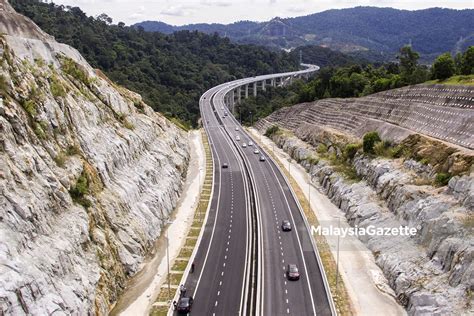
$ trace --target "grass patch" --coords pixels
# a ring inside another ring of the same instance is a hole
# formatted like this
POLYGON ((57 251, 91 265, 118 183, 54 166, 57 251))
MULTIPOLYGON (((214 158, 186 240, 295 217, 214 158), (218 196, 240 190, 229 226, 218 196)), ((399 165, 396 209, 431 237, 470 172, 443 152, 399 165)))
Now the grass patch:
POLYGON ((183 275, 183 273, 170 273, 170 284, 173 285, 179 285, 181 282, 183 275))
POLYGON ((80 148, 76 145, 71 145, 67 148, 66 153, 68 156, 79 155, 81 153, 80 148))
POLYGON ((50 78, 50 90, 53 96, 56 97, 65 97, 66 95, 66 91, 56 75, 53 74, 50 78))
POLYGON ((463 85, 474 86, 474 75, 456 75, 444 80, 432 80, 425 83, 430 84, 435 84, 454 85, 463 85))
POLYGON ((438 187, 445 186, 447 185, 452 176, 450 173, 446 173, 440 172, 441 173, 437 173, 434 180, 434 185, 438 187))
POLYGON ((166 306, 153 306, 150 312, 150 315, 153 316, 166 316, 168 312, 168 307, 166 306))
POLYGON ((176 260, 173 265, 172 270, 179 271, 184 271, 189 261, 190 260, 176 260))
POLYGON ((70 58, 68 57, 63 56, 60 58, 61 64, 61 68, 64 72, 72 77, 77 80, 83 83, 87 86, 89 86, 92 82, 84 68, 70 58))
POLYGON ((59 154, 54 158, 54 160, 58 166, 62 168, 63 166, 64 168, 67 157, 65 153, 61 151, 61 152, 57 153, 59 154))

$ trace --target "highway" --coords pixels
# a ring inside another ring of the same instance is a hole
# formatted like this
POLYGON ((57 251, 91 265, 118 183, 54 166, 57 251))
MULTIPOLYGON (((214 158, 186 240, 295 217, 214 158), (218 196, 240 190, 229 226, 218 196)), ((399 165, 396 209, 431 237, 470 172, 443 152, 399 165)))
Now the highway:
POLYGON ((318 70, 316 66, 306 65, 306 69, 299 72, 267 75, 232 81, 213 88, 204 93, 200 100, 202 120, 210 141, 214 163, 214 176, 213 193, 207 218, 194 260, 196 270, 186 278, 187 295, 195 297, 191 315, 335 315, 334 307, 325 277, 306 223, 298 204, 280 169, 258 144, 244 148, 242 144, 252 140, 229 111, 226 96, 231 91, 237 87, 259 81, 310 73, 318 70), (289 281, 285 275, 287 264, 297 264, 301 275, 299 281, 289 281), (282 232, 281 227, 282 220, 289 220, 293 228, 291 232, 282 232), (261 154, 253 154, 256 147, 261 154), (221 168, 224 163, 228 163, 228 168, 221 168), (259 161, 262 154, 266 161, 259 161))

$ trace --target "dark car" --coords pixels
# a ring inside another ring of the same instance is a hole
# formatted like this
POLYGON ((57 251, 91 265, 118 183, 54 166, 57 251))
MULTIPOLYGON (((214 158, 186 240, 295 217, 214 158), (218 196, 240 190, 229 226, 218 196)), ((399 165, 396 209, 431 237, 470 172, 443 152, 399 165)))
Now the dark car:
POLYGON ((296 265, 297 264, 288 264, 286 273, 287 275, 288 280, 299 280, 300 276, 300 274, 296 265))
POLYGON ((176 306, 176 311, 177 309, 178 314, 186 314, 191 312, 191 310, 193 302, 193 298, 191 297, 181 297, 178 302, 176 306))
POLYGON ((223 163, 222 168, 228 168, 228 163, 224 162, 226 163, 223 163))
POLYGON ((287 220, 283 220, 281 225, 282 231, 290 231, 292 230, 291 223, 287 220))

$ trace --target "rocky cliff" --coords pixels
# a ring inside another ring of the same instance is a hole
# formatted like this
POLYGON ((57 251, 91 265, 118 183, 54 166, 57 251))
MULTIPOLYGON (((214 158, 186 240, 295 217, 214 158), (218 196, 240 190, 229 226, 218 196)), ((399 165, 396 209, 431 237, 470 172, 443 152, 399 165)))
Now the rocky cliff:
POLYGON ((26 18, 14 12, 6 0, 0 0, 0 195, 0 314, 22 315, 69 314, 105 314, 121 292, 128 276, 134 274, 160 234, 162 222, 172 211, 179 196, 188 160, 188 146, 185 134, 159 114, 155 113, 141 100, 140 96, 115 85, 99 72, 92 69, 75 49, 57 42, 26 18))
POLYGON ((474 313, 472 294, 474 290, 474 185, 473 166, 474 154, 472 150, 474 90, 467 87, 417 86, 387 92, 360 99, 333 99, 298 105, 278 111, 257 123, 260 132, 268 132, 275 143, 287 152, 311 174, 313 182, 344 212, 348 223, 354 227, 375 228, 407 227, 416 229, 416 236, 360 236, 384 273, 399 301, 411 315, 462 315, 474 313), (375 145, 373 154, 362 151, 362 134, 376 129, 384 139, 375 145))

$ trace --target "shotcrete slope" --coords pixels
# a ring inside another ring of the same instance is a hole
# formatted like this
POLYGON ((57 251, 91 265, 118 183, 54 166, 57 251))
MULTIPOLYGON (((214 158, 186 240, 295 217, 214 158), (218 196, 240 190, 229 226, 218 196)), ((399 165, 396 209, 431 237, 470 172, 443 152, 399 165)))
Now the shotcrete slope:
POLYGON ((179 196, 188 160, 188 146, 185 135, 170 122, 143 103, 140 96, 114 85, 102 74, 93 70, 74 48, 56 42, 25 17, 16 14, 5 0, 0 0, 0 84, 0 140, 0 315, 91 314, 105 314, 121 292, 128 276, 135 273, 161 231, 161 224, 173 209, 179 196))
POLYGON ((474 149, 474 87, 435 85, 417 85, 383 92, 360 98, 322 100, 312 103, 306 103, 279 110, 260 122, 260 124, 277 124, 292 130, 301 127, 301 122, 317 126, 329 127, 341 132, 360 137, 369 131, 378 130, 382 137, 394 140, 401 140, 410 134, 418 133, 470 149, 474 149))

